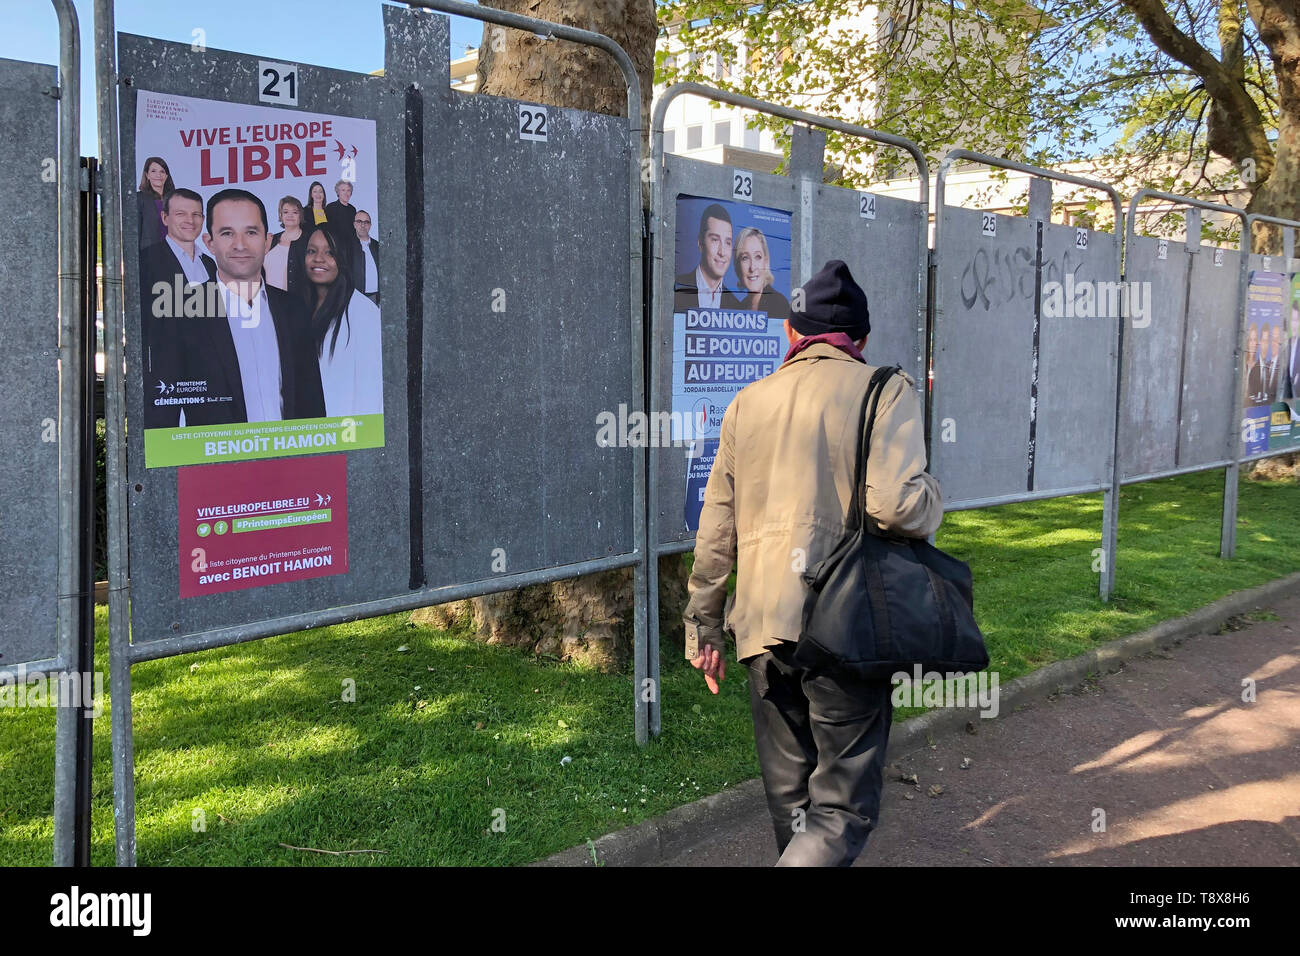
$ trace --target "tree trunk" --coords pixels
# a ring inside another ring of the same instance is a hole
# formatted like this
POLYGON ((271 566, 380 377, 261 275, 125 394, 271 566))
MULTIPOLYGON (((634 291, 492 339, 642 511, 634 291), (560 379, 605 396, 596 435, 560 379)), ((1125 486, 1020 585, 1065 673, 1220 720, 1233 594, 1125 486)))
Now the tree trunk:
MULTIPOLYGON (((1246 208, 1248 212, 1300 221, 1300 49, 1274 59, 1279 83, 1278 135, 1274 151, 1275 160, 1271 174, 1254 191, 1246 208)), ((1269 226, 1257 226, 1255 236, 1255 251, 1274 255, 1282 253, 1281 229, 1269 226)))
MULTIPOLYGON (((1246 211, 1300 221, 1300 19, 1293 4, 1253 0, 1250 6, 1262 40, 1269 49, 1278 86, 1278 135, 1273 151, 1273 167, 1267 178, 1258 184, 1247 206, 1246 211)), ((1256 234, 1255 251, 1278 255, 1282 250, 1280 229, 1263 226, 1256 234)))
MULTIPOLYGON (((631 656, 633 570, 621 569, 415 611, 411 622, 446 627, 469 622, 478 638, 490 643, 526 647, 535 653, 588 662, 606 671, 621 668, 631 656)), ((562 40, 540 38, 530 33, 485 23, 478 65, 478 92, 553 106, 575 108, 610 115, 626 116, 626 84, 615 59, 604 51, 562 40)), ((646 134, 653 84, 655 43, 658 31, 654 0, 480 0, 485 6, 595 32, 612 38, 629 54, 640 81, 643 142, 646 134)), ((680 615, 685 603, 685 564, 679 555, 661 561, 661 616, 667 633, 681 630, 680 615)))
MULTIPOLYGON (((607 672, 625 667, 632 651, 632 569, 617 570, 424 608, 411 613, 411 624, 448 629, 469 627, 474 637, 489 644, 520 647, 541 655, 584 662, 607 672)), ((659 608, 661 637, 668 646, 680 649, 684 646, 681 615, 686 603, 686 563, 680 554, 659 558, 659 608)))
MULTIPOLYGON (((526 32, 484 24, 478 67, 478 92, 530 101, 544 105, 570 107, 611 115, 626 115, 626 89, 622 73, 612 57, 601 50, 561 40, 544 40, 526 32)), ((616 41, 629 55, 640 79, 643 131, 647 130, 652 95, 655 43, 658 31, 654 0, 480 0, 485 6, 602 34, 616 41)))

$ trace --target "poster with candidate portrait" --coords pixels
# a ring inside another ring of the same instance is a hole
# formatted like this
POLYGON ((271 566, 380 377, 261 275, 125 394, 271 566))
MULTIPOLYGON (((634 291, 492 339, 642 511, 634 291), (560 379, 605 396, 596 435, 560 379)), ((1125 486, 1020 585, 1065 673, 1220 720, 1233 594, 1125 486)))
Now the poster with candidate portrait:
POLYGON ((1298 328, 1288 330, 1288 324, 1300 327, 1300 301, 1296 297, 1295 277, 1276 272, 1252 271, 1249 279, 1246 321, 1246 353, 1243 371, 1246 393, 1243 426, 1244 453, 1249 454, 1287 449, 1300 444, 1300 435, 1296 426, 1293 367, 1297 365, 1296 346, 1298 328))
POLYGON ((147 468, 189 466, 375 448, 384 446, 381 326, 377 268, 378 194, 375 121, 371 120, 141 91, 137 92, 134 178, 126 184, 125 214, 137 216, 139 248, 127 250, 127 268, 137 268, 140 279, 140 349, 144 407, 140 410, 147 468))
POLYGON ((791 212, 746 203, 680 194, 676 201, 676 252, 673 312, 672 415, 673 441, 688 441, 685 518, 688 529, 696 531, 705 487, 718 448, 722 416, 734 395, 745 386, 772 373, 782 363, 787 345, 782 326, 790 311, 791 212))

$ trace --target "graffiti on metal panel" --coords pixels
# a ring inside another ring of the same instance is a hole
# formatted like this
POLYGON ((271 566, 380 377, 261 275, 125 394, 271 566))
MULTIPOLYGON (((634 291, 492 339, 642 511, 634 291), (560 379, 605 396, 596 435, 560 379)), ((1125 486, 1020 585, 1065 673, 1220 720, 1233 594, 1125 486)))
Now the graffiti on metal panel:
MULTIPOLYGON (((994 248, 991 252, 985 247, 978 248, 962 271, 959 290, 963 305, 968 310, 974 309, 977 304, 986 312, 995 307, 1004 307, 1018 300, 1033 301, 1035 285, 1035 253, 1032 246, 1025 245, 1014 249, 994 248)), ((1061 256, 1045 260, 1042 269, 1042 285, 1052 282, 1063 283, 1067 275, 1076 276, 1083 265, 1083 259, 1066 250, 1061 256)))

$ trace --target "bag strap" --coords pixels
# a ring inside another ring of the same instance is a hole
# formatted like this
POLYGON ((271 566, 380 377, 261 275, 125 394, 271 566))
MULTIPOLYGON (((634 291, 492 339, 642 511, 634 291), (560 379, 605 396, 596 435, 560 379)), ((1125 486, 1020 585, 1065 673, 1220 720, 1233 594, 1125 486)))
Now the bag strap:
POLYGON ((859 427, 860 441, 855 468, 855 474, 849 514, 849 530, 863 527, 867 518, 864 501, 866 469, 877 406, 885 384, 896 372, 901 372, 901 366, 896 365, 892 367, 880 367, 873 373, 863 402, 859 427))

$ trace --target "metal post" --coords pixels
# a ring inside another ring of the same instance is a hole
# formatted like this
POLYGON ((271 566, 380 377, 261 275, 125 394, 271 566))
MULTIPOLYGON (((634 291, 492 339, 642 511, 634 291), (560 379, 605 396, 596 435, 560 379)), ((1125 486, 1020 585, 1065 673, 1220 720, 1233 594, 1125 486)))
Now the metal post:
MULTIPOLYGON (((78 604, 78 643, 75 667, 83 682, 90 681, 90 695, 95 692, 94 569, 95 539, 95 411, 93 398, 96 379, 95 360, 97 290, 92 275, 84 281, 81 302, 82 324, 82 346, 78 369, 83 389, 83 415, 81 425, 81 453, 80 512, 83 517, 80 559, 81 588, 78 604)), ((75 752, 76 779, 75 820, 75 866, 90 867, 91 798, 93 761, 93 710, 83 707, 78 715, 75 752)), ((83 262, 94 264, 96 258, 98 229, 97 162, 93 157, 82 161, 86 176, 86 188, 81 197, 81 234, 83 262)), ((83 689, 83 703, 94 700, 83 689)))
MULTIPOLYGON (((82 460, 80 435, 84 385, 77 372, 82 349, 81 316, 82 272, 78 222, 80 182, 80 39, 77 15, 71 0, 52 0, 60 28, 58 185, 59 327, 60 392, 59 429, 59 509, 58 656, 68 668, 84 674, 86 664, 77 656, 79 595, 84 589, 79 541, 82 530, 80 489, 82 460)), ((56 720, 53 864, 70 867, 76 862, 77 746, 81 708, 59 706, 56 720)))
POLYGON ((113 0, 95 0, 95 32, 99 144, 101 164, 103 289, 105 348, 106 487, 112 752, 116 859, 119 866, 133 866, 136 860, 129 623, 128 619, 125 406, 122 218, 119 163, 115 13, 113 0))
MULTIPOLYGON (((1099 590, 1100 600, 1108 603, 1114 586, 1121 480, 1119 435, 1122 412, 1124 343, 1126 326, 1129 320, 1129 301, 1126 295, 1122 300, 1121 314, 1116 335, 1114 361, 1115 366, 1112 439, 1109 451, 1110 461, 1110 484, 1104 493, 1103 506, 1102 554, 1099 590)), ((1121 288, 1127 289, 1127 260, 1133 219, 1131 212, 1123 224, 1117 221, 1116 228, 1125 230, 1121 254, 1121 288)))

